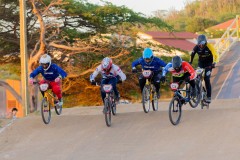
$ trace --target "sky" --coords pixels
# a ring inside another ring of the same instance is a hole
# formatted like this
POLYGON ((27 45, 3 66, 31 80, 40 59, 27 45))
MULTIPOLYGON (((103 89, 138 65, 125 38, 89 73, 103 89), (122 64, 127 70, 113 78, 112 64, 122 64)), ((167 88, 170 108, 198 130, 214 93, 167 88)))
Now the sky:
MULTIPOLYGON (((124 5, 136 12, 140 12, 146 15, 146 16, 150 16, 153 15, 153 11, 160 10, 169 10, 170 8, 174 8, 177 10, 183 9, 185 3, 189 1, 194 1, 192 0, 106 0, 104 1, 108 1, 118 6, 120 6, 124 5)), ((99 0, 88 0, 88 2, 97 4, 101 4, 101 1, 99 0)))

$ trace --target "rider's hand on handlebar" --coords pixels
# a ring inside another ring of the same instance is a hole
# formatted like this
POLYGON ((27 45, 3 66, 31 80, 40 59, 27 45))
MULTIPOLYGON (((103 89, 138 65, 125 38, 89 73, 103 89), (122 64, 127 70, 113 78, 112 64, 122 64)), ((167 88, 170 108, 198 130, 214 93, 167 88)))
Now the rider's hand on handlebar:
POLYGON ((189 82, 190 81, 190 77, 188 75, 185 79, 185 82, 189 82))
POLYGON ((91 85, 96 85, 96 81, 92 80, 91 83, 91 85))
POLYGON ((132 69, 132 73, 137 73, 137 70, 134 66, 132 69))
POLYGON ((56 83, 59 83, 61 79, 62 78, 58 77, 54 80, 56 83))
POLYGON ((166 79, 165 75, 164 77, 163 75, 160 79, 161 82, 164 83, 165 83, 166 79))
POLYGON ((34 79, 32 78, 29 79, 29 84, 33 85, 34 81, 34 79))
POLYGON ((212 66, 212 68, 215 68, 216 66, 215 67, 216 63, 213 63, 212 66))
POLYGON ((118 84, 122 83, 122 80, 118 80, 117 84, 118 82, 118 84))

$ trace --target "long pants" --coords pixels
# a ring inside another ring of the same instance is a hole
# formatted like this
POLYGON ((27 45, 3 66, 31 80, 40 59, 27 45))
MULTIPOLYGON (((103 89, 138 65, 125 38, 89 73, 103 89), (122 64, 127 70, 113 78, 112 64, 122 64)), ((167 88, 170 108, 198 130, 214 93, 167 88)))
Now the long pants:
POLYGON ((61 99, 62 97, 62 93, 60 85, 61 84, 54 81, 50 81, 42 80, 41 79, 40 84, 48 83, 49 85, 49 89, 52 89, 53 93, 59 98, 57 99, 61 99))
POLYGON ((199 62, 198 64, 200 68, 204 68, 205 70, 205 72, 204 79, 207 92, 207 97, 211 97, 211 92, 212 92, 211 88, 211 84, 210 80, 212 71, 212 63, 207 63, 207 64, 199 62))
MULTIPOLYGON (((155 87, 157 92, 159 92, 160 86, 160 82, 161 74, 159 73, 154 73, 153 77, 151 79, 151 83, 152 81, 155 87)), ((142 92, 146 82, 146 78, 141 74, 139 77, 139 83, 141 91, 142 92)))
POLYGON ((116 85, 118 81, 118 78, 116 77, 111 77, 113 78, 103 79, 101 81, 101 90, 100 88, 101 92, 101 96, 104 103, 104 100, 106 96, 106 94, 103 90, 102 86, 105 84, 111 84, 113 86, 113 90, 115 94, 116 97, 120 96, 119 95, 119 93, 117 89, 116 85))

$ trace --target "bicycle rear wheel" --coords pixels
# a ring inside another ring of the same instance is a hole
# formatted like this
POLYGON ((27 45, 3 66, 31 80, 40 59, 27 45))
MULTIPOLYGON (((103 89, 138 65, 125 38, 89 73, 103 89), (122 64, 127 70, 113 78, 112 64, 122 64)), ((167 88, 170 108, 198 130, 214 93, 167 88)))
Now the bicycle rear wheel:
POLYGON ((209 109, 209 103, 206 102, 205 99, 207 96, 206 97, 207 92, 206 94, 206 90, 203 86, 202 88, 202 93, 201 91, 202 98, 200 103, 201 105, 201 109, 202 109, 206 106, 207 109, 209 109))
POLYGON ((157 111, 158 109, 158 100, 156 91, 155 90, 152 94, 153 98, 152 99, 152 105, 153 111, 157 111))
MULTIPOLYGON (((196 97, 192 97, 192 95, 189 96, 191 97, 189 103, 192 108, 196 108, 200 102, 201 98, 201 90, 199 86, 199 83, 202 83, 200 82, 202 81, 199 82, 197 79, 196 83, 195 88, 196 86, 196 90, 197 94, 196 92, 196 97)), ((190 92, 191 93, 193 89, 192 89, 191 85, 189 88, 190 92)))
POLYGON ((49 124, 51 119, 51 107, 49 102, 45 96, 42 101, 41 107, 41 111, 42 119, 45 124, 49 124))
POLYGON ((181 118, 182 110, 182 106, 181 102, 178 97, 173 97, 169 105, 169 116, 170 122, 174 125, 180 124, 179 123, 181 118))
POLYGON ((56 114, 59 115, 62 113, 62 105, 55 104, 57 105, 54 106, 56 114))
POLYGON ((150 92, 148 88, 149 87, 144 86, 142 93, 142 103, 144 112, 147 113, 149 112, 151 103, 150 100, 150 92))
POLYGON ((104 101, 104 107, 105 121, 107 126, 110 127, 111 125, 111 110, 110 105, 109 98, 105 98, 104 101))

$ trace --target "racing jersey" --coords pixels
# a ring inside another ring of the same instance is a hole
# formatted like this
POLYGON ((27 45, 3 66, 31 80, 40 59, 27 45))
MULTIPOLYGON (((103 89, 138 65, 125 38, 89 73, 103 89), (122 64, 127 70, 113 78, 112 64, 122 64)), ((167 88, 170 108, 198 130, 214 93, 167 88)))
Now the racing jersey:
POLYGON ((153 57, 152 61, 148 63, 146 63, 144 59, 142 58, 144 57, 142 57, 138 59, 133 62, 132 63, 132 68, 138 66, 136 65, 141 65, 143 70, 150 70, 154 72, 158 72, 162 70, 163 69, 161 68, 166 66, 166 63, 164 61, 157 57, 153 57))
POLYGON ((126 80, 126 76, 119 67, 120 66, 118 66, 114 64, 112 64, 111 70, 107 73, 103 70, 101 65, 99 65, 93 73, 93 74, 90 75, 90 81, 96 80, 95 79, 100 72, 101 74, 103 79, 109 79, 107 78, 117 77, 115 76, 119 75, 122 81, 126 80))
POLYGON ((190 73, 190 80, 191 80, 195 79, 197 75, 196 72, 192 66, 187 62, 183 61, 182 64, 181 70, 179 72, 175 72, 177 71, 172 67, 172 63, 171 62, 166 65, 163 70, 162 75, 163 76, 167 76, 165 75, 169 72, 171 72, 173 77, 180 77, 184 76, 185 73, 188 72, 190 73))
POLYGON ((31 78, 33 78, 39 74, 40 73, 41 73, 45 80, 54 81, 58 76, 59 78, 59 74, 62 78, 65 78, 67 75, 67 73, 61 68, 57 65, 53 63, 52 63, 49 68, 49 69, 45 71, 43 68, 43 66, 40 66, 35 69, 30 75, 31 78))
POLYGON ((199 61, 201 63, 208 64, 212 64, 213 62, 215 63, 219 62, 219 55, 214 48, 215 47, 211 44, 207 43, 207 46, 204 48, 202 49, 201 50, 197 44, 193 49, 192 53, 191 54, 191 58, 190 62, 192 63, 193 60, 196 53, 198 54, 199 58, 198 62, 199 61))

